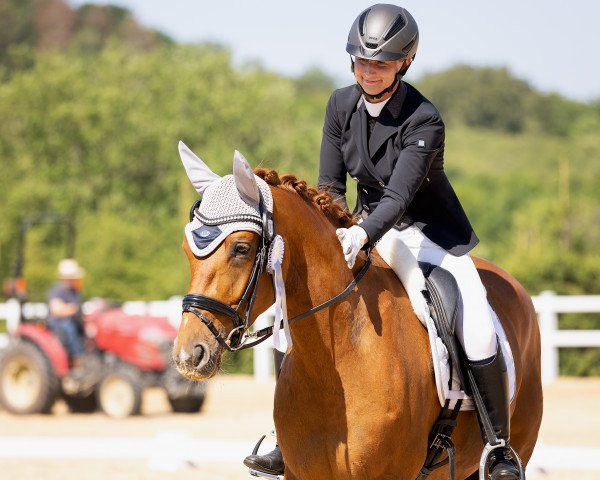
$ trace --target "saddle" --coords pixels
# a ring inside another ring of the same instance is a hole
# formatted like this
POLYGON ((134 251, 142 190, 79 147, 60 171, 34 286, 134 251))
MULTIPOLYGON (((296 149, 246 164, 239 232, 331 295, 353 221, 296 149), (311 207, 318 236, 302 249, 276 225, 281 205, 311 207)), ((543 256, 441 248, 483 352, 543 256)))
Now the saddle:
MULTIPOLYGON (((469 388, 463 373, 467 367, 466 362, 466 357, 455 336, 455 325, 462 315, 462 301, 460 291, 453 275, 442 267, 419 261, 419 266, 425 276, 425 285, 427 289, 424 293, 437 334, 441 339, 448 352, 450 362, 450 379, 455 375, 462 387, 469 388)), ((469 390, 464 392, 470 394, 469 390)))
MULTIPOLYGON (((419 262, 419 266, 424 276, 426 289, 423 293, 430 309, 430 318, 426 323, 430 340, 439 399, 443 407, 429 435, 429 446, 425 462, 417 480, 424 480, 436 469, 446 464, 450 465, 450 479, 454 479, 455 448, 451 436, 456 425, 459 410, 474 409, 473 394, 468 378, 469 368, 465 354, 455 335, 455 326, 462 316, 462 298, 455 279, 451 273, 441 267, 426 263, 419 262), (446 450, 447 455, 444 459, 440 459, 446 450), (444 376, 444 366, 448 370, 444 376)), ((503 327, 494 312, 493 318, 500 345, 507 360, 507 367, 509 371, 509 391, 512 399, 515 390, 514 379, 514 363, 503 327)))
MULTIPOLYGON (((428 331, 437 389, 441 406, 445 405, 447 400, 451 400, 449 406, 453 407, 457 401, 461 400, 460 410, 474 410, 474 404, 467 374, 468 369, 466 356, 455 334, 455 327, 463 315, 461 295, 453 275, 442 267, 419 261, 419 266, 425 278, 426 291, 423 292, 430 310, 430 316, 426 326, 428 331)), ((499 343, 507 364, 509 383, 509 393, 512 401, 516 390, 516 375, 514 361, 505 331, 495 312, 491 308, 491 313, 499 343)))

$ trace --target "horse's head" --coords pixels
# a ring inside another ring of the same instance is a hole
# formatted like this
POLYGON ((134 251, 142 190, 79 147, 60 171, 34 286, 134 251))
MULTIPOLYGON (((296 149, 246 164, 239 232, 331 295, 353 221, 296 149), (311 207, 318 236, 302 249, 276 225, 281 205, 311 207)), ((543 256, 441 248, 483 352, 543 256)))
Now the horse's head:
POLYGON ((190 263, 191 277, 189 292, 184 298, 184 312, 173 350, 173 357, 179 371, 190 379, 199 380, 213 376, 218 371, 224 350, 237 351, 246 339, 246 333, 257 314, 265 310, 273 302, 273 290, 264 273, 270 243, 273 237, 273 225, 272 218, 273 202, 270 190, 266 183, 254 175, 243 155, 235 151, 232 175, 220 177, 214 173, 181 142, 178 148, 189 178, 202 199, 194 205, 190 214, 190 223, 186 226, 183 247, 190 263))

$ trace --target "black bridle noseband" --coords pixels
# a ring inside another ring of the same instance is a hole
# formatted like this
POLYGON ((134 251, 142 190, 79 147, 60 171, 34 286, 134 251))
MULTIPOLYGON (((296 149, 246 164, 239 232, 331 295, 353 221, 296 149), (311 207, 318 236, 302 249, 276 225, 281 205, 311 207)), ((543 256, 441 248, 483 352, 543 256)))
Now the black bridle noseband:
MULTIPOLYGON (((231 352, 253 347, 269 338, 273 332, 273 325, 252 333, 249 333, 252 310, 256 297, 260 274, 265 272, 269 254, 269 249, 275 237, 275 230, 272 214, 268 211, 261 193, 259 204, 260 222, 257 218, 245 219, 260 225, 262 230, 260 248, 257 253, 249 279, 243 294, 235 309, 229 305, 212 298, 196 294, 188 294, 183 297, 182 307, 184 312, 190 312, 200 319, 208 328, 222 347, 231 352), (199 310, 203 310, 228 317, 233 322, 233 329, 225 338, 211 320, 199 310), (243 317, 240 311, 246 303, 245 314, 243 317)), ((367 250, 367 260, 357 275, 342 292, 323 303, 288 320, 290 324, 296 321, 311 315, 343 299, 350 293, 363 277, 371 263, 370 250, 367 250)), ((190 210, 190 221, 194 219, 195 212, 202 200, 197 200, 190 210)))

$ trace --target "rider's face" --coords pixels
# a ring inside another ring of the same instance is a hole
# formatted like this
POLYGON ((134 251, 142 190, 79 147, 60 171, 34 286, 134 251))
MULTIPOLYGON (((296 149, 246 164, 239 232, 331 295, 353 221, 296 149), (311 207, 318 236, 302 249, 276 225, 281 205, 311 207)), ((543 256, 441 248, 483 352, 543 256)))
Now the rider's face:
MULTIPOLYGON (((385 61, 379 61, 366 59, 357 57, 354 64, 354 72, 356 80, 367 94, 376 95, 390 86, 394 81, 396 74, 402 68, 403 60, 385 61)), ((376 102, 382 101, 390 97, 393 92, 389 92, 381 98, 376 100, 376 102)))

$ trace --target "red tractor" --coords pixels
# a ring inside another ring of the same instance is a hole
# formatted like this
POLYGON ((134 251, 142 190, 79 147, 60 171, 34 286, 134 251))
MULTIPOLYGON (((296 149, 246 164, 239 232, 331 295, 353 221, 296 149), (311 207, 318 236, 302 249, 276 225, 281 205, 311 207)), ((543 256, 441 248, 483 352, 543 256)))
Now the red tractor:
POLYGON ((56 335, 45 327, 43 323, 21 322, 11 337, 10 344, 0 353, 0 404, 9 412, 21 414, 49 412, 58 396, 62 396, 72 411, 91 412, 98 407, 110 416, 123 417, 140 413, 143 388, 154 386, 164 387, 174 412, 198 412, 204 402, 206 387, 204 383, 192 383, 182 378, 170 363, 169 352, 177 331, 164 316, 127 315, 121 308, 110 308, 94 312, 84 317, 88 349, 80 365, 74 369, 70 369, 66 351, 56 335))
MULTIPOLYGON (((22 225, 14 279, 8 285, 14 288, 9 293, 18 309, 19 321, 9 329, 9 344, 0 351, 0 404, 8 411, 18 414, 42 413, 49 412, 60 395, 72 411, 91 412, 99 408, 111 417, 123 417, 140 413, 143 389, 152 386, 164 387, 173 412, 198 412, 204 403, 206 383, 191 383, 178 374, 170 359, 170 349, 177 332, 166 316, 130 315, 121 308, 89 307, 84 319, 86 352, 77 368, 70 368, 67 353, 58 337, 46 327, 42 319, 27 322, 23 315, 24 283, 21 279, 25 233, 36 222, 29 220, 22 225)), ((46 217, 42 221, 52 220, 70 225, 63 217, 46 217)))

